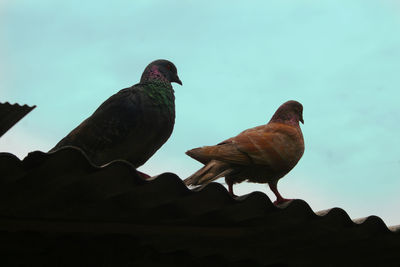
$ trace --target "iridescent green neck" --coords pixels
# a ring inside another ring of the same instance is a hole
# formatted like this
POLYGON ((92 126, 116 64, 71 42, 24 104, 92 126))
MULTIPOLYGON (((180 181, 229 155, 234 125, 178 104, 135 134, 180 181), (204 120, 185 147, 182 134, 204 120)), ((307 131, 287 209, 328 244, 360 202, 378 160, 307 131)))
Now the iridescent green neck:
POLYGON ((174 113, 175 107, 175 105, 174 100, 175 102, 174 91, 172 85, 168 82, 167 82, 160 80, 154 80, 146 82, 145 91, 149 97, 153 100, 156 105, 165 106, 167 107, 170 113, 174 113))

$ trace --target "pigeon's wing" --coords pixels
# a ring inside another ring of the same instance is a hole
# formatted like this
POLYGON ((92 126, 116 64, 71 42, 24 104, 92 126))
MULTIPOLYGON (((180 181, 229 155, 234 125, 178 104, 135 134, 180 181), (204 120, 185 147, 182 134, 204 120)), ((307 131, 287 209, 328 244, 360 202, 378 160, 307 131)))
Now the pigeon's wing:
POLYGON ((73 130, 54 147, 51 151, 53 151, 64 146, 77 146, 82 148, 90 157, 100 151, 105 151, 109 148, 113 147, 116 140, 120 140, 126 137, 130 133, 141 127, 141 122, 140 118, 142 105, 141 88, 137 85, 134 87, 123 89, 109 98, 88 118, 73 130))
POLYGON ((243 165, 254 165, 252 164, 273 166, 275 168, 280 168, 292 161, 291 156, 299 150, 304 149, 304 144, 302 147, 302 136, 299 135, 298 130, 294 127, 283 124, 273 123, 250 129, 243 132, 237 136, 224 141, 217 145, 198 148, 188 151, 187 154, 203 163, 214 159, 229 163, 243 165))
POLYGON ((285 166, 292 165, 298 161, 304 152, 304 143, 300 128, 298 127, 280 123, 270 123, 264 129, 257 131, 250 131, 239 135, 235 138, 234 143, 239 151, 248 155, 252 163, 260 165, 267 165, 279 169, 286 167, 285 166))
POLYGON ((213 146, 205 146, 197 148, 192 149, 186 152, 186 154, 204 164, 208 164, 211 160, 220 160, 228 163, 232 163, 244 165, 248 165, 251 164, 251 160, 246 153, 243 153, 237 149, 237 146, 229 138, 226 142, 213 146))
MULTIPOLYGON (((231 155, 231 160, 237 162, 247 162, 249 159, 245 153, 240 153, 234 144, 236 137, 232 137, 219 143, 215 146, 206 146, 192 149, 186 152, 186 154, 204 164, 206 164, 210 161, 214 159, 217 154, 231 155)), ((248 129, 238 134, 241 135, 247 132, 258 131, 264 128, 267 125, 263 125, 248 129)))

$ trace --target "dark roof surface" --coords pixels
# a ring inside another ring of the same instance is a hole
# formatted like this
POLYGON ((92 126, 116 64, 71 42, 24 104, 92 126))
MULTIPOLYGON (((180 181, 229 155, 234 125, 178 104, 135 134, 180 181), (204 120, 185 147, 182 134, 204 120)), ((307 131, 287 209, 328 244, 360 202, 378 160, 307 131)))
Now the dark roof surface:
POLYGON ((0 137, 5 133, 14 125, 28 113, 36 107, 37 106, 31 106, 15 104, 11 105, 11 104, 7 102, 5 103, 0 103, 0 137))
POLYGON ((280 207, 275 207, 264 193, 256 192, 233 199, 222 185, 215 183, 190 191, 174 173, 165 173, 149 181, 142 180, 128 162, 116 161, 102 167, 93 166, 80 150, 70 147, 48 154, 41 152, 32 152, 22 161, 10 153, 0 153, 0 247, 0 258, 12 261, 17 254, 21 264, 53 265, 70 266, 82 261, 104 266, 278 266, 400 266, 400 227, 388 228, 379 217, 371 216, 353 222, 344 210, 335 208, 315 213, 304 200, 295 200, 280 207))

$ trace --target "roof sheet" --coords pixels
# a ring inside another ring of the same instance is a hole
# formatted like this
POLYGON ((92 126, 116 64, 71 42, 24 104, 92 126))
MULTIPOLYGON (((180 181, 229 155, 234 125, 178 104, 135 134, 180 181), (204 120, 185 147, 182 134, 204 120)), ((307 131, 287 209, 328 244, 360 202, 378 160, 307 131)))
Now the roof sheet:
POLYGON ((28 113, 36 107, 37 106, 32 106, 15 104, 11 105, 11 104, 7 102, 5 103, 0 103, 0 137, 5 133, 14 125, 28 113))
MULTIPOLYGON (((371 216, 353 221, 343 209, 335 208, 314 213, 304 200, 295 200, 277 208, 264 193, 256 192, 233 199, 222 185, 215 183, 190 191, 178 176, 172 173, 165 173, 148 181, 141 179, 129 162, 115 161, 103 167, 94 166, 78 148, 67 147, 50 154, 37 151, 31 153, 22 161, 10 153, 0 153, 0 230, 7 238, 2 240, 31 240, 23 243, 26 252, 38 248, 50 258, 39 258, 54 264, 51 257, 74 259, 66 256, 75 253, 76 246, 87 252, 87 260, 94 259, 92 253, 99 257, 99 253, 109 261, 124 259, 124 263, 171 264, 170 266, 205 265, 218 266, 268 266, 341 265, 394 266, 400 262, 400 226, 388 228, 379 217, 371 216), (109 255, 110 251, 119 250, 125 247, 124 251, 109 255), (23 234, 30 233, 26 239, 23 234)), ((12 253, 18 253, 10 248, 12 253)))

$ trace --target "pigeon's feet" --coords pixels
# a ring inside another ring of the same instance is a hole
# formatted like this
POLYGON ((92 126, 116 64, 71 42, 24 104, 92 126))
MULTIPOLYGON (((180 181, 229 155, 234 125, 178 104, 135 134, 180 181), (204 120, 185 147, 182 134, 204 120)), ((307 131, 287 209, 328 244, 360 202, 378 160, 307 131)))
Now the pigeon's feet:
POLYGON ((277 205, 277 206, 292 200, 293 199, 287 199, 283 197, 282 197, 277 188, 277 181, 276 181, 269 183, 269 185, 270 188, 273 192, 277 198, 275 202, 272 204, 277 205))
POLYGON ((237 198, 238 196, 236 194, 230 193, 230 194, 233 198, 237 198))
POLYGON ((239 197, 233 193, 233 184, 232 182, 228 182, 227 180, 229 194, 234 198, 235 198, 239 197))
POLYGON ((137 170, 136 170, 140 177, 141 177, 146 180, 150 178, 151 178, 151 176, 142 172, 141 172, 137 170))
POLYGON ((273 202, 273 204, 278 206, 279 205, 283 204, 289 201, 292 201, 293 199, 280 198, 276 200, 273 202))

